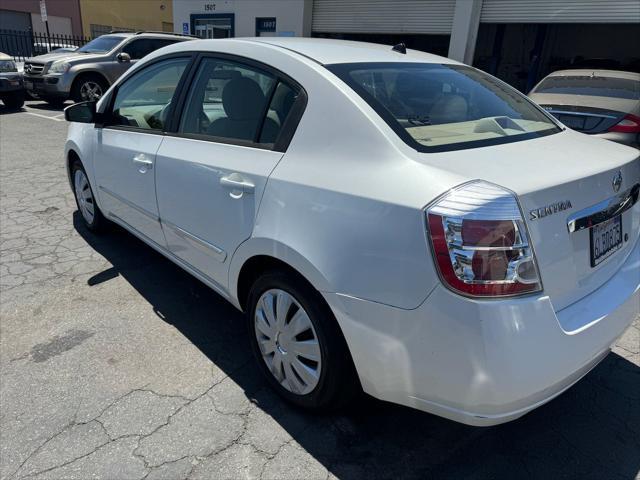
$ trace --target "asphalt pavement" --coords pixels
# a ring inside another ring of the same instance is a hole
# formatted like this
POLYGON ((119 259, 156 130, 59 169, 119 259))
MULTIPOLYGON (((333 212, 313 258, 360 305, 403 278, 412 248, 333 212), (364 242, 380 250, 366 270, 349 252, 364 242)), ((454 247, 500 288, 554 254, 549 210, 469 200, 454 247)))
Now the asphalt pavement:
POLYGON ((61 111, 30 101, 19 114, 0 108, 0 479, 102 478, 107 479, 274 479, 519 478, 640 479, 640 318, 630 327, 611 354, 585 378, 558 398, 513 423, 489 428, 474 428, 366 397, 349 411, 328 415, 310 415, 286 405, 271 392, 252 362, 241 314, 205 286, 120 228, 99 237, 82 228, 65 173, 62 153, 67 127, 61 111))

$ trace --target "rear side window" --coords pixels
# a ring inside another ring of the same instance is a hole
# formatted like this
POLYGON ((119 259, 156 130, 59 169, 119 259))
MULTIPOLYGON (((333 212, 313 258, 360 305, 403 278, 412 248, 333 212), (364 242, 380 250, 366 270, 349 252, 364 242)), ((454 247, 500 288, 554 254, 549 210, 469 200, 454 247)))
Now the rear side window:
POLYGON ((554 122, 542 111, 517 91, 493 77, 470 67, 454 65, 413 63, 357 63, 331 65, 327 67, 367 101, 404 141, 419 151, 445 151, 504 143, 539 137, 560 131, 554 122))
POLYGON ((640 99, 640 80, 611 77, 583 75, 585 76, 558 76, 548 77, 541 82, 535 89, 535 93, 553 94, 598 96, 634 100, 640 99))
POLYGON ((201 63, 195 76, 180 124, 179 133, 210 137, 214 140, 233 143, 239 141, 266 144, 274 144, 278 135, 296 97, 293 90, 270 73, 254 67, 228 60, 205 58, 201 63))

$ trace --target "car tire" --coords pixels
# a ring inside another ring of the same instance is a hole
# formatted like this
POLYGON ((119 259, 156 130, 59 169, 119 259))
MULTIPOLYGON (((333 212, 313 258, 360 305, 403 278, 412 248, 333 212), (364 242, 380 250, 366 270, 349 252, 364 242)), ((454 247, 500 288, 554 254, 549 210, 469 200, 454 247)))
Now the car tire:
POLYGON ((95 197, 93 192, 85 170, 79 160, 75 160, 72 165, 71 170, 71 178, 74 195, 80 216, 87 229, 95 233, 104 231, 109 222, 103 215, 95 200, 95 197))
POLYGON ((85 74, 78 77, 74 82, 72 87, 71 96, 74 102, 92 101, 96 101, 108 90, 109 85, 103 77, 97 74, 85 74), (89 93, 91 92, 96 92, 93 94, 89 93))
POLYGON ((345 407, 354 399, 361 390, 355 369, 345 340, 333 314, 318 291, 299 276, 284 271, 272 271, 259 277, 252 286, 247 300, 246 317, 251 347, 261 370, 274 390, 287 401, 302 408, 318 411, 334 410, 345 407), (285 306, 279 316, 277 306, 285 306), (273 323, 271 330, 267 332, 269 323, 273 323))
POLYGON ((25 98, 23 93, 18 93, 14 95, 10 95, 2 97, 2 100, 6 107, 13 110, 21 109, 25 102, 25 98))

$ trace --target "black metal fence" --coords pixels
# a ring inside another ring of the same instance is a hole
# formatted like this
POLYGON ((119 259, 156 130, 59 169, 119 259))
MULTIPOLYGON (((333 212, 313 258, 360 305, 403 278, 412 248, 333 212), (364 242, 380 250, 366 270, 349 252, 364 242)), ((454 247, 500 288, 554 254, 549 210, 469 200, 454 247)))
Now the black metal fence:
POLYGON ((23 31, 0 29, 0 52, 4 53, 11 56, 17 61, 22 61, 26 58, 47 53, 62 48, 75 49, 82 46, 92 39, 82 36, 39 33, 28 31, 23 31))

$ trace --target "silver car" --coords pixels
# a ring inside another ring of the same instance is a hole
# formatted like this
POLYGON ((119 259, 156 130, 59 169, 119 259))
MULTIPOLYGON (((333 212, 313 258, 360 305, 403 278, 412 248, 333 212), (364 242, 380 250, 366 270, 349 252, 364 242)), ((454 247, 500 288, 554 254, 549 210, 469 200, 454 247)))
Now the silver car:
POLYGON ((100 36, 73 52, 54 52, 26 59, 24 67, 24 83, 27 91, 54 105, 60 105, 69 98, 77 102, 95 100, 99 99, 112 83, 138 60, 160 48, 174 43, 192 39, 192 37, 183 35, 157 32, 126 32, 100 36))
POLYGON ((593 134, 620 143, 638 148, 640 144, 640 73, 609 70, 580 69, 557 71, 547 76, 530 91, 529 97, 557 118, 568 127, 589 134, 593 134))

